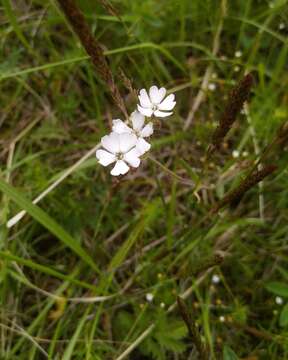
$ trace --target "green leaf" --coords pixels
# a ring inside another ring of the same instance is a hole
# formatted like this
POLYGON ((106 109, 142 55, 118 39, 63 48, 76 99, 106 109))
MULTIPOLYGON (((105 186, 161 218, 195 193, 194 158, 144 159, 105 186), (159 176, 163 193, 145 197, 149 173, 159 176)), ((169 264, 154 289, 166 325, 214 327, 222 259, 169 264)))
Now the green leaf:
POLYGON ((178 353, 184 352, 187 346, 186 345, 184 342, 176 339, 171 336, 165 335, 162 334, 161 337, 157 337, 158 342, 161 347, 164 347, 166 350, 178 353))
POLYGON ((35 53, 34 51, 29 44, 22 31, 19 25, 18 24, 16 15, 14 13, 10 0, 3 0, 3 4, 7 17, 9 20, 17 36, 22 43, 31 53, 35 55, 35 53))
POLYGON ((230 346, 225 345, 223 351, 223 360, 237 360, 239 359, 235 352, 229 347, 230 346))
POLYGON ((190 177, 195 183, 196 184, 200 182, 200 179, 198 175, 193 169, 185 160, 180 158, 179 161, 179 162, 185 169, 190 177))
MULTIPOLYGON (((55 62, 49 63, 34 67, 26 68, 28 69, 17 70, 13 72, 5 74, 0 77, 0 81, 5 79, 12 78, 25 75, 54 68, 59 66, 63 66, 80 62, 88 60, 90 57, 87 55, 82 55, 74 58, 70 58, 55 62)), ((104 51, 104 55, 108 56, 132 51, 146 49, 144 48, 157 50, 163 53, 167 58, 184 71, 184 67, 173 57, 172 57, 170 52, 169 52, 164 48, 158 45, 149 42, 145 43, 137 44, 132 45, 104 51)), ((186 131, 185 133, 189 138, 192 134, 186 131)), ((172 137, 176 137, 173 134, 172 137)), ((8 0, 5 1, 8 2, 8 0)))
POLYGON ((0 180, 0 190, 13 200, 18 205, 33 217, 37 221, 53 234, 60 240, 80 257, 85 262, 93 268, 96 272, 101 273, 97 266, 91 258, 81 246, 57 223, 45 212, 42 209, 35 205, 30 201, 23 197, 21 193, 13 187, 1 179, 0 180))
POLYGON ((128 238, 119 249, 112 259, 109 265, 109 271, 113 271, 119 267, 125 259, 130 250, 139 237, 142 233, 150 224, 157 216, 162 209, 160 200, 156 198, 156 200, 146 206, 143 210, 141 215, 141 219, 135 227, 131 233, 128 238))
POLYGON ((125 339, 135 320, 132 313, 130 313, 124 310, 117 313, 113 322, 113 328, 115 331, 115 336, 117 340, 121 340, 125 339))
POLYGON ((158 345, 160 344, 153 339, 152 337, 148 338, 141 344, 140 344, 139 348, 142 354, 148 356, 148 360, 149 359, 165 360, 166 358, 165 353, 165 349, 158 345))
POLYGON ((185 341, 183 343, 183 339, 187 334, 187 328, 182 321, 175 320, 172 318, 163 317, 158 323, 158 327, 156 329, 154 333, 154 338, 158 341, 156 341, 159 346, 167 350, 178 353, 185 351, 186 347, 185 341))
POLYGON ((76 330, 75 331, 67 346, 63 355, 62 360, 69 360, 73 358, 73 355, 75 355, 74 350, 75 347, 79 338, 83 332, 83 330, 82 332, 84 326, 87 321, 87 317, 89 313, 91 310, 91 306, 89 306, 86 310, 80 321, 78 321, 76 330))
POLYGON ((44 265, 39 264, 31 260, 22 258, 5 251, 0 251, 0 258, 2 258, 9 261, 14 261, 20 264, 28 267, 35 270, 55 277, 56 278, 67 281, 71 283, 73 283, 78 286, 81 286, 88 289, 95 290, 94 286, 81 281, 74 278, 74 277, 66 275, 55 270, 54 269, 44 265))
POLYGON ((283 308, 280 315, 279 322, 279 323, 281 327, 286 327, 288 324, 288 302, 283 308))
POLYGON ((284 283, 280 282, 271 282, 267 284, 265 286, 267 290, 277 295, 285 297, 288 297, 288 285, 284 283))

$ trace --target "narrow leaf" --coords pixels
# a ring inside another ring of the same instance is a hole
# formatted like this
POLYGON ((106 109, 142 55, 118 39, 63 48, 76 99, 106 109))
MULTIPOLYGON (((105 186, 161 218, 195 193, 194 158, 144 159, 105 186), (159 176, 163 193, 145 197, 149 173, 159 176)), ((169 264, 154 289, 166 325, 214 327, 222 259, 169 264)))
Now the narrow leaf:
POLYGON ((266 289, 271 292, 277 295, 285 297, 288 297, 288 285, 284 283, 280 282, 271 282, 266 285, 266 289))
POLYGON ((33 217, 37 221, 53 234, 60 240, 80 257, 85 262, 93 268, 96 272, 100 273, 97 266, 91 258, 81 246, 57 223, 45 212, 42 209, 35 205, 24 197, 23 197, 21 193, 13 187, 1 179, 0 180, 0 190, 13 200, 18 205, 33 217))
POLYGON ((239 359, 237 355, 235 353, 229 346, 225 345, 223 351, 223 360, 237 360, 239 359))
POLYGON ((81 281, 76 279, 71 276, 66 275, 45 265, 39 264, 31 260, 20 257, 5 251, 0 251, 0 258, 10 261, 14 261, 20 264, 28 267, 34 270, 53 276, 56 278, 67 281, 71 283, 73 283, 78 286, 81 286, 88 289, 95 290, 94 286, 81 281))
POLYGON ((143 210, 141 215, 141 219, 132 232, 128 238, 119 249, 112 259, 109 266, 109 271, 115 270, 116 268, 120 266, 125 259, 130 250, 137 240, 141 234, 150 224, 156 217, 162 209, 160 205, 159 199, 156 199, 155 201, 147 205, 143 210))
POLYGON ((81 334, 84 326, 87 321, 87 317, 89 313, 90 310, 91 312, 91 306, 89 306, 86 310, 80 321, 78 321, 77 327, 75 332, 74 333, 67 346, 63 355, 62 360, 69 360, 74 358, 75 352, 74 354, 74 349, 81 334))
POLYGON ((280 326, 282 327, 286 327, 288 324, 288 304, 286 304, 283 308, 280 315, 279 322, 280 326))

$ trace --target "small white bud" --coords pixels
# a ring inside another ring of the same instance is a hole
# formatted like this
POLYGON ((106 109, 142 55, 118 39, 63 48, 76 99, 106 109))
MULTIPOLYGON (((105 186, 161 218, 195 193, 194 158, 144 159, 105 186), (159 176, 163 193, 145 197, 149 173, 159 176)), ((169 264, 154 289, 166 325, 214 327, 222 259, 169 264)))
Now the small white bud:
POLYGON ((239 158, 240 154, 241 153, 237 150, 233 150, 232 154, 233 158, 239 158))
POLYGON ((239 72, 240 70, 240 68, 237 64, 236 67, 235 65, 233 69, 234 71, 235 72, 239 72))
POLYGON ((146 300, 151 303, 153 301, 154 297, 155 296, 151 293, 147 293, 146 296, 146 300))
POLYGON ((275 303, 278 305, 282 305, 283 303, 283 298, 279 296, 276 296, 275 299, 275 303))
POLYGON ((235 57, 238 58, 242 57, 242 51, 239 50, 235 52, 235 57))
POLYGON ((211 279, 213 284, 217 284, 220 283, 221 279, 220 278, 217 274, 215 274, 211 277, 213 278, 211 279))
POLYGON ((208 89, 211 91, 215 91, 216 89, 216 84, 215 83, 211 83, 208 85, 208 89))

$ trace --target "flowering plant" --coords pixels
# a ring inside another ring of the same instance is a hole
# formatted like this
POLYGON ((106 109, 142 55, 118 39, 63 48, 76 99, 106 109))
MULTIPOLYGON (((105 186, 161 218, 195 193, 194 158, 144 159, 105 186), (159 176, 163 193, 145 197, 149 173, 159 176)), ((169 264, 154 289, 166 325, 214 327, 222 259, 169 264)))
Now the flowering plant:
POLYGON ((145 139, 151 136, 154 132, 152 119, 155 117, 166 117, 172 115, 172 111, 176 104, 175 95, 171 94, 165 98, 167 91, 164 87, 151 86, 149 90, 149 96, 145 89, 141 89, 138 97, 140 102, 137 106, 138 111, 132 112, 127 122, 125 122, 120 119, 114 119, 111 133, 102 137, 101 142, 103 148, 96 150, 96 156, 100 164, 106 167, 111 164, 116 163, 109 174, 116 176, 123 175, 127 173, 131 167, 137 168, 141 161, 140 157, 150 150, 151 146, 145 139), (146 117, 151 118, 147 122, 146 117))

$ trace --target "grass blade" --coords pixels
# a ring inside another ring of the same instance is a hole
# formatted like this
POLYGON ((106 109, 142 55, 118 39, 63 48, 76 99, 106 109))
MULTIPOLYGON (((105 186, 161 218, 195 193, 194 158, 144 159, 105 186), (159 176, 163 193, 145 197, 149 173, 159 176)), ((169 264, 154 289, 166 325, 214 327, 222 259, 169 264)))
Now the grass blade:
POLYGON ((91 306, 89 306, 86 310, 84 314, 79 322, 77 327, 67 347, 66 348, 62 358, 62 360, 69 360, 73 358, 74 350, 75 347, 78 339, 81 334, 86 321, 87 321, 87 317, 89 313, 91 310, 91 306))
POLYGON ((92 259, 81 246, 57 223, 45 212, 37 206, 32 203, 24 197, 23 197, 21 193, 13 187, 1 179, 0 180, 0 190, 4 193, 28 213, 37 221, 53 234, 67 246, 75 253, 85 262, 92 267, 95 271, 99 273, 100 271, 97 266, 92 259))
POLYGON ((122 264, 130 250, 139 237, 142 232, 146 229, 157 216, 162 209, 159 198, 150 204, 143 209, 140 222, 138 223, 128 238, 119 249, 112 259, 109 266, 109 271, 114 271, 122 264))
POLYGON ((10 261, 14 261, 20 264, 28 267, 32 269, 55 277, 56 278, 67 281, 74 284, 78 286, 81 286, 88 289, 95 290, 94 286, 78 280, 70 276, 64 274, 53 269, 49 267, 35 262, 29 259, 25 259, 21 257, 17 256, 6 251, 0 251, 0 258, 10 261))
POLYGON ((33 49, 31 47, 20 28, 18 24, 17 19, 14 13, 11 5, 10 0, 3 0, 3 5, 7 16, 18 38, 31 54, 35 55, 35 53, 33 49))

